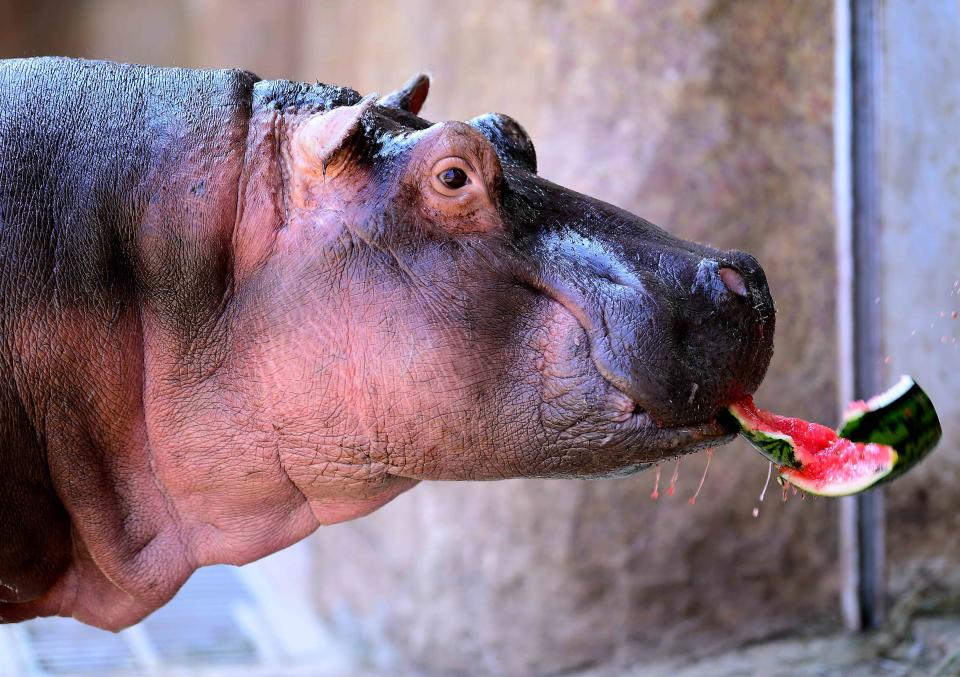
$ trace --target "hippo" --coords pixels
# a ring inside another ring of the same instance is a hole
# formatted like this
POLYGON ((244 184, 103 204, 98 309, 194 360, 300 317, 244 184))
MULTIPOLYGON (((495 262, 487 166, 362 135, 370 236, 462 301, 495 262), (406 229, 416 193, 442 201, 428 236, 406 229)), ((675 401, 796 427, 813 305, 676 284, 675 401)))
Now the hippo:
POLYGON ((717 411, 758 388, 772 356, 775 312, 763 270, 752 256, 684 241, 631 213, 540 178, 534 145, 521 125, 503 113, 435 124, 418 116, 431 82, 421 74, 383 98, 340 86, 262 79, 247 71, 149 67, 63 58, 0 61, 0 561, 0 620, 7 623, 56 614, 114 631, 130 626, 166 603, 198 567, 219 563, 242 565, 289 546, 322 526, 364 516, 424 480, 488 480, 523 477, 594 478, 633 474, 669 457, 723 444, 734 436, 717 411))

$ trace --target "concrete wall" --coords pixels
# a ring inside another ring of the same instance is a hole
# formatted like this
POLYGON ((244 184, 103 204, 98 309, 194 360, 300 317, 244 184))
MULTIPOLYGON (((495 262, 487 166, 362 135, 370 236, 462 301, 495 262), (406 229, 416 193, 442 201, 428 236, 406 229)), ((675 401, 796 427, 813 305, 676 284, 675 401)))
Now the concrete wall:
POLYGON ((903 0, 884 4, 881 16, 884 27, 881 174, 881 311, 883 351, 889 362, 879 366, 889 383, 902 373, 912 374, 930 393, 937 406, 946 435, 934 457, 887 490, 889 573, 893 590, 904 590, 924 578, 958 595, 960 584, 960 359, 960 233, 960 57, 960 4, 953 2, 915 2, 903 0))
MULTIPOLYGON (((431 69, 436 80, 423 115, 433 119, 466 118, 494 109, 516 116, 533 135, 545 176, 630 209, 685 237, 753 251, 765 265, 779 310, 776 355, 758 400, 771 408, 828 422, 836 421, 835 270, 832 193, 832 2, 828 0, 655 0, 444 3, 436 1, 166 0, 10 1, 0 47, 6 55, 51 52, 161 64, 246 67, 264 76, 326 81, 386 93, 418 69, 431 69)), ((782 501, 774 489, 755 520, 751 514, 766 473, 766 464, 739 443, 718 450, 698 504, 687 505, 705 463, 702 457, 683 462, 678 497, 650 502, 653 475, 603 482, 513 482, 424 485, 365 520, 322 530, 316 537, 316 604, 348 644, 379 662, 415 664, 432 672, 540 673, 675 653, 702 652, 836 617, 836 509, 831 501, 782 501)), ((890 41, 884 211, 884 324, 890 374, 914 372, 943 408, 949 438, 938 459, 889 489, 891 572, 897 590, 908 586, 922 567, 947 580, 957 569, 957 452, 956 321, 938 317, 960 306, 956 293, 958 197, 956 3, 885 2, 890 41)))

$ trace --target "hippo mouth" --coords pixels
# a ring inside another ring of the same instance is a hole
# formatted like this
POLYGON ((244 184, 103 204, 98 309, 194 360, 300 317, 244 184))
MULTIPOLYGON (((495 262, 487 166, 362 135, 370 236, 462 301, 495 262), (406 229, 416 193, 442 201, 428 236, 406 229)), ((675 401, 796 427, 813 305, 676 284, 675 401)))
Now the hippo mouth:
POLYGON ((581 369, 588 369, 605 385, 607 392, 606 401, 598 413, 603 421, 601 428, 606 435, 602 446, 627 447, 642 447, 660 456, 686 452, 727 443, 736 437, 737 430, 730 426, 725 417, 719 415, 728 403, 723 401, 701 418, 696 417, 676 423, 658 420, 636 396, 629 394, 623 389, 604 363, 595 356, 596 343, 590 339, 592 327, 575 303, 547 285, 540 285, 530 291, 547 300, 552 309, 549 313, 566 318, 568 330, 580 335, 573 343, 578 346, 585 344, 589 347, 589 356, 582 364, 581 369))
POLYGON ((724 417, 718 415, 723 409, 718 410, 715 415, 702 422, 673 426, 659 425, 648 412, 620 391, 614 388, 618 397, 630 402, 632 409, 621 410, 615 418, 618 432, 627 436, 643 436, 645 445, 656 449, 661 452, 671 452, 684 453, 710 446, 717 446, 728 443, 736 437, 737 431, 724 417))
MULTIPOLYGON (((626 477, 645 470, 666 459, 693 453, 727 444, 736 438, 736 433, 723 417, 715 416, 705 421, 672 426, 658 424, 648 412, 639 406, 634 406, 633 411, 625 412, 615 405, 604 412, 609 418, 597 428, 593 428, 595 457, 593 461, 566 476, 597 479, 626 477)), ((624 396, 621 391, 610 387, 618 404, 624 396)))

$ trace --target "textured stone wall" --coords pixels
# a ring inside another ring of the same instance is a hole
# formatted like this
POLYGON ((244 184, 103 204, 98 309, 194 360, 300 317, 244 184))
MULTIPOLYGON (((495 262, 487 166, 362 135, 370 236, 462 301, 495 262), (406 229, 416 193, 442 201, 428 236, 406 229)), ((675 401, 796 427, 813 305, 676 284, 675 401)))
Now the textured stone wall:
MULTIPOLYGON (((161 64, 246 67, 262 75, 348 84, 364 92, 391 90, 420 68, 432 71, 435 85, 423 114, 431 119, 466 118, 488 111, 505 111, 520 120, 534 137, 544 176, 634 211, 685 237, 752 251, 764 263, 779 310, 775 359, 758 399, 779 410, 828 421, 836 418, 831 119, 832 71, 832 3, 828 0, 667 0, 482 2, 238 0, 91 0, 38 3, 71 11, 58 32, 19 49, 161 64)), ((322 530, 316 537, 316 604, 344 639, 377 662, 417 665, 431 672, 533 674, 676 653, 700 653, 835 616, 835 509, 828 501, 782 502, 775 485, 756 520, 751 515, 768 466, 739 443, 718 450, 697 505, 687 504, 704 467, 705 457, 685 459, 676 498, 649 501, 654 473, 617 481, 532 481, 424 485, 363 520, 322 530)))

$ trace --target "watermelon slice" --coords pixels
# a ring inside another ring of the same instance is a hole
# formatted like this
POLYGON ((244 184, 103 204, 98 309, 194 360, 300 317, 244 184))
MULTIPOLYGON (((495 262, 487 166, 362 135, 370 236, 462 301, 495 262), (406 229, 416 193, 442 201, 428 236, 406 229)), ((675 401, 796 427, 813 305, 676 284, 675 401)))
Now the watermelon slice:
POLYGON ((938 417, 929 397, 910 377, 904 376, 894 387, 866 402, 854 402, 848 407, 838 432, 819 424, 777 415, 756 407, 749 396, 729 406, 728 410, 743 436, 763 455, 777 465, 780 479, 814 495, 839 496, 857 493, 901 475, 927 455, 937 445, 942 433, 938 417))

